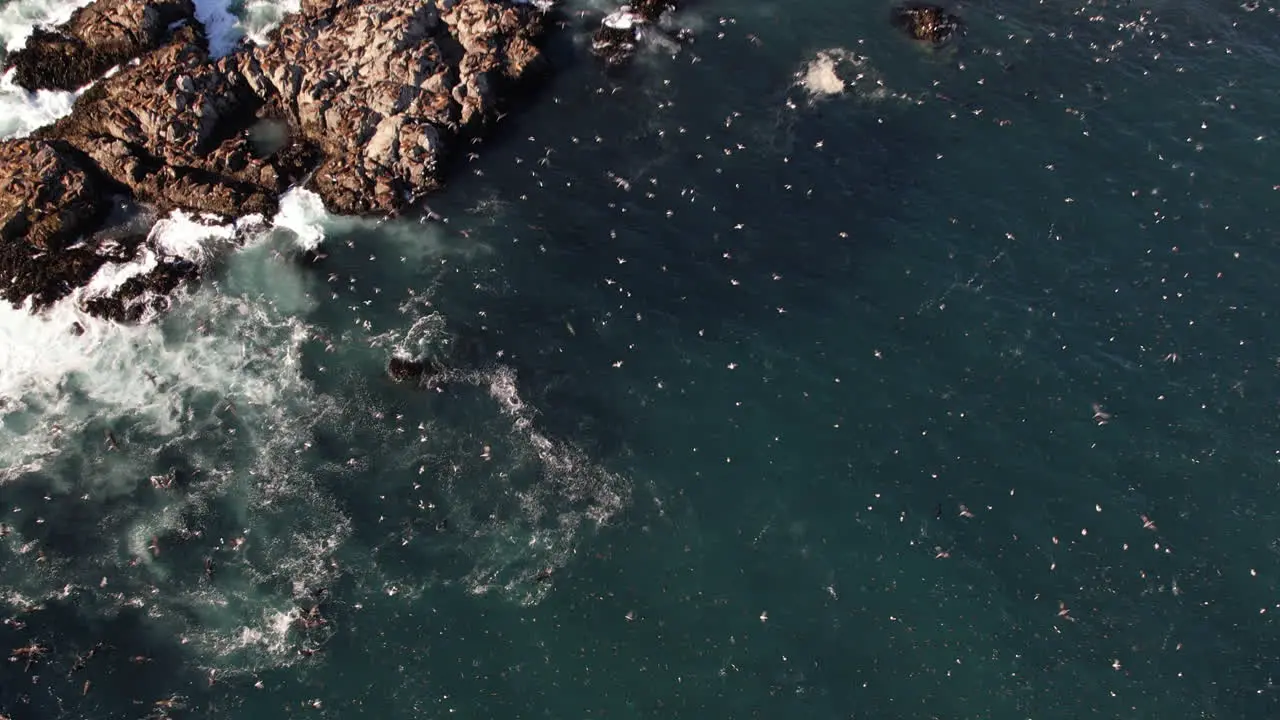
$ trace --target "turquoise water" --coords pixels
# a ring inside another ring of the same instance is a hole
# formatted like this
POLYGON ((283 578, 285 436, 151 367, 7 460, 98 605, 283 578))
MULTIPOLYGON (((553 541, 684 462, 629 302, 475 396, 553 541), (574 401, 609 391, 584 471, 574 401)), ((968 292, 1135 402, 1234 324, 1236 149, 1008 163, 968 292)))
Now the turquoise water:
POLYGON ((655 718, 1266 718, 1278 713, 1277 572, 1277 362, 1269 305, 1280 254, 1274 243, 1280 31, 1274 7, 1208 3, 972 4, 959 7, 970 29, 958 46, 935 54, 906 42, 888 25, 886 2, 697 3, 681 17, 699 36, 678 58, 646 55, 627 73, 608 77, 563 35, 553 52, 564 68, 531 110, 517 115, 430 205, 449 222, 328 223, 324 262, 309 268, 272 255, 291 241, 282 231, 220 261, 211 279, 152 327, 92 329, 84 340, 65 339, 5 419, 0 575, 7 615, 26 625, 0 627, 0 648, 45 647, 37 663, 7 662, 0 673, 0 711, 12 717, 157 717, 176 695, 172 717, 655 718), (795 82, 821 50, 844 49, 846 92, 815 97, 795 82), (382 371, 393 351, 431 357, 447 369, 426 388, 393 384, 382 371), (307 631, 290 622, 320 600, 325 624, 307 631), (75 659, 100 641, 108 646, 73 673, 75 659), (174 469, 173 486, 159 490, 147 479, 174 469))

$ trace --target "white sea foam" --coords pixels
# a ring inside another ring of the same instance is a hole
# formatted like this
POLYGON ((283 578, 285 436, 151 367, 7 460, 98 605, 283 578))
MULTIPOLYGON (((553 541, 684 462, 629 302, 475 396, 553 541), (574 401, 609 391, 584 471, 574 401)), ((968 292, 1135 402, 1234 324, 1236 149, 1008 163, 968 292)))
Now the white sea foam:
MULTIPOLYGON (((82 316, 70 298, 38 316, 0 305, 0 452, 0 482, 33 482, 27 474, 50 464, 45 480, 77 487, 52 503, 98 502, 115 495, 132 495, 154 473, 156 448, 173 447, 196 472, 164 492, 161 502, 126 503, 107 527, 120 527, 124 535, 104 542, 101 556, 35 556, 47 548, 14 530, 14 546, 32 550, 0 569, 4 589, 37 599, 53 597, 72 579, 103 577, 105 584, 85 591, 114 605, 140 608, 160 626, 181 635, 207 666, 228 674, 294 662, 301 639, 292 630, 298 596, 303 590, 329 585, 338 569, 327 559, 350 533, 349 523, 295 459, 308 443, 312 425, 334 410, 331 400, 316 394, 301 373, 301 348, 312 332, 298 317, 308 309, 297 285, 284 279, 301 271, 289 263, 271 263, 268 247, 253 245, 230 258, 229 275, 254 286, 238 293, 204 284, 158 323, 125 327, 82 316), (220 565, 235 568, 226 582, 192 584, 175 574, 167 542, 197 545, 220 565), (214 513, 223 523, 242 528, 242 540, 202 536, 205 522, 214 513), (80 456, 92 472, 62 477, 57 461, 66 455, 80 456), (92 426, 114 426, 118 450, 107 450, 92 426), (82 323, 83 335, 67 332, 73 322, 82 323)), ((153 239, 157 251, 199 260, 210 246, 193 238, 211 234, 225 243, 233 226, 209 226, 184 218, 169 218, 153 239)))
MULTIPOLYGON (((75 92, 41 90, 29 92, 13 83, 14 70, 10 70, 0 78, 0 139, 21 137, 70 113, 74 101, 85 88, 75 92)), ((7 54, 20 49, 37 26, 51 26, 66 22, 76 10, 93 0, 19 0, 0 6, 0 40, 7 54)))
POLYGON ((800 76, 800 82, 812 95, 836 95, 845 91, 846 83, 837 72, 837 59, 830 52, 822 52, 806 65, 800 76))
POLYGON ((261 215, 250 215, 231 223, 221 222, 220 218, 194 216, 181 211, 175 211, 153 226, 135 258, 130 262, 105 264, 75 297, 78 302, 88 298, 111 294, 130 278, 152 271, 162 259, 181 259, 203 266, 220 251, 232 246, 239 240, 251 236, 250 231, 261 227, 261 215))
POLYGON ((204 26, 208 41, 210 54, 216 58, 232 53, 246 33, 239 19, 231 10, 233 0, 194 0, 196 17, 204 26))
POLYGON ((196 16, 204 25, 209 39, 210 53, 217 58, 234 51, 244 39, 259 44, 265 43, 270 32, 288 15, 300 11, 301 0, 251 0, 242 4, 236 0, 195 0, 196 16), (233 12, 233 8, 240 11, 239 15, 233 12))
POLYGON ((274 2, 267 0, 250 0, 244 4, 243 26, 246 37, 255 44, 262 45, 267 42, 269 33, 280 23, 285 16, 300 11, 301 7, 301 0, 283 0, 279 2, 274 2))
POLYGON ((93 0, 20 0, 0 6, 0 42, 4 45, 6 52, 12 52, 21 48, 37 26, 52 26, 66 22, 76 10, 89 4, 93 0))
POLYGON ((28 91, 12 82, 16 70, 11 70, 0 76, 0 140, 26 136, 35 130, 69 114, 75 101, 87 87, 74 92, 49 90, 28 91))
POLYGON ((811 101, 837 96, 850 92, 865 100, 880 100, 888 98, 908 99, 905 95, 893 91, 885 85, 881 76, 871 63, 869 58, 844 48, 830 48, 818 52, 795 73, 795 84, 805 90, 811 101))
MULTIPOLYGON (((156 448, 172 448, 195 471, 159 503, 127 503, 113 524, 124 534, 103 539, 101 555, 61 556, 14 528, 16 553, 0 572, 4 591, 26 603, 81 592, 84 606, 134 606, 177 636, 210 667, 226 673, 291 663, 298 659, 297 594, 330 584, 339 568, 328 559, 350 534, 350 523, 312 478, 298 469, 297 456, 308 444, 313 423, 335 409, 328 397, 317 395, 301 372, 301 346, 313 333, 302 320, 312 304, 299 267, 273 261, 266 243, 275 236, 259 216, 234 221, 175 213, 155 224, 133 261, 105 265, 88 285, 39 315, 0 303, 0 483, 41 482, 76 487, 77 495, 55 498, 54 503, 97 502, 115 495, 133 495, 164 467, 156 468, 156 448), (202 265, 223 257, 236 293, 211 281, 181 293, 185 298, 165 316, 137 326, 122 326, 85 315, 81 303, 151 269, 164 258, 180 258, 202 265), (174 573, 166 541, 209 547, 218 562, 236 566, 229 581, 195 586, 174 573), (232 538, 203 538, 202 525, 212 514, 242 526, 248 550, 231 549, 232 538), (90 472, 66 471, 67 458, 78 458, 90 472), (102 438, 103 427, 112 428, 112 452, 102 438), (92 575, 92 587, 67 584, 92 575)), ((68 113, 77 93, 29 92, 12 84, 12 74, 0 79, 0 137, 19 137, 68 113)), ((229 12, 230 2, 197 2, 215 54, 230 52, 245 33, 264 32, 279 19, 268 3, 255 3, 258 14, 243 24, 229 12)), ((64 22, 81 2, 58 5, 22 1, 0 10, 0 37, 10 48, 20 46, 35 24, 64 22)), ((321 243, 328 217, 315 195, 297 190, 284 195, 277 221, 309 248, 321 243)), ((294 0, 274 5, 288 12, 298 8, 294 0)))

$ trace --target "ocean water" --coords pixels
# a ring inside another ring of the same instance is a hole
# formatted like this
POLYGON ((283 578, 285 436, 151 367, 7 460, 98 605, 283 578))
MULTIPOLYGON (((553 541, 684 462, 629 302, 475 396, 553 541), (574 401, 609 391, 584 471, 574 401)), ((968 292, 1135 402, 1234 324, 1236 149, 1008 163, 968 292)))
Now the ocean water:
MULTIPOLYGON (((559 74, 429 201, 431 214, 384 221, 333 217, 306 191, 291 191, 276 218, 167 218, 153 233, 159 249, 205 263, 207 278, 142 327, 120 327, 82 317, 73 298, 41 316, 0 308, 0 650, 0 714, 18 718, 1271 718, 1280 711, 1278 430, 1280 338, 1273 329, 1280 169, 1280 20, 1275 2, 968 3, 957 6, 969 30, 952 48, 931 52, 900 37, 882 0, 690 1, 677 20, 698 34, 677 56, 646 51, 628 71, 607 73, 584 52, 586 28, 574 24, 551 45, 559 74), (393 353, 430 360, 439 369, 423 387, 392 383, 383 370, 393 353), (292 259, 300 246, 326 254, 311 266, 292 259)), ((18 135, 69 109, 72 95, 33 96, 5 87, 5 134, 18 135)), ((205 6, 226 40, 260 36, 289 6, 205 6)), ((70 7, 22 0, 0 10, 6 44, 70 7)), ((137 266, 110 268, 80 296, 108 289, 137 266)))

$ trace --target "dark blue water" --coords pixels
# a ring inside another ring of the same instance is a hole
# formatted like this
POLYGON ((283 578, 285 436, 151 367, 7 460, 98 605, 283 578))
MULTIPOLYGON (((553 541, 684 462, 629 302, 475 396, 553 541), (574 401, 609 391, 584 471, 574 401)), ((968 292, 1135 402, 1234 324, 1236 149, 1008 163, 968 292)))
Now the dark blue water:
POLYGON ((516 114, 430 205, 448 222, 329 223, 323 264, 304 268, 272 257, 280 236, 229 257, 206 284, 153 327, 101 340, 95 358, 5 421, 12 436, 33 443, 59 421, 68 435, 0 487, 0 507, 13 534, 0 543, 3 582, 42 610, 9 599, 0 648, 44 647, 38 662, 10 661, 0 672, 0 710, 12 717, 160 717, 172 717, 835 718, 1274 717, 1280 649, 1277 633, 1277 345, 1271 328, 1276 224, 1277 19, 1274 7, 1216 3, 962 4, 968 35, 937 53, 909 43, 888 24, 888 3, 697 3, 680 18, 699 34, 677 58, 648 54, 623 74, 606 75, 567 33, 552 50, 562 70, 530 110, 516 114), (421 389, 389 382, 382 368, 395 351, 432 359, 444 370, 421 389), (796 81, 820 52, 835 50, 846 92, 815 96, 796 81), (93 382, 148 367, 164 390, 102 393, 93 382), (146 478, 176 468, 176 487, 158 491, 146 478), (315 605, 326 623, 306 630, 295 621, 315 605), (112 646, 71 671, 96 641, 112 646), (119 452, 101 447, 106 428, 122 440, 119 452))

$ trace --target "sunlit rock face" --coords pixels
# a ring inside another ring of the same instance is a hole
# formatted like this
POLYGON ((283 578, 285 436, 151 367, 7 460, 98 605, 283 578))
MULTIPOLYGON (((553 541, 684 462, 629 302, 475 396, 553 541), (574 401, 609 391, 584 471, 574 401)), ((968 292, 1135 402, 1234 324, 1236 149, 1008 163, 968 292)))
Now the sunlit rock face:
POLYGON ((18 78, 36 87, 67 87, 98 77, 106 64, 136 58, 80 96, 71 115, 37 132, 32 141, 0 142, 0 170, 10 181, 0 186, 0 275, 22 274, 25 282, 5 288, 5 299, 18 303, 33 295, 44 305, 87 281, 103 260, 92 242, 79 247, 85 258, 50 251, 50 242, 90 234, 110 198, 147 205, 157 213, 179 210, 233 216, 274 211, 282 191, 305 180, 331 210, 342 213, 395 213, 441 185, 444 160, 458 140, 484 134, 506 110, 514 88, 546 67, 540 47, 546 28, 544 3, 491 0, 389 0, 308 0, 259 46, 245 45, 226 57, 211 58, 202 28, 191 16, 189 1, 102 0, 77 12, 65 27, 34 36, 26 57, 17 54, 18 78), (80 60, 64 71, 40 75, 20 70, 59 53, 70 53, 80 60), (279 130, 268 145, 259 138, 264 122, 279 130))

